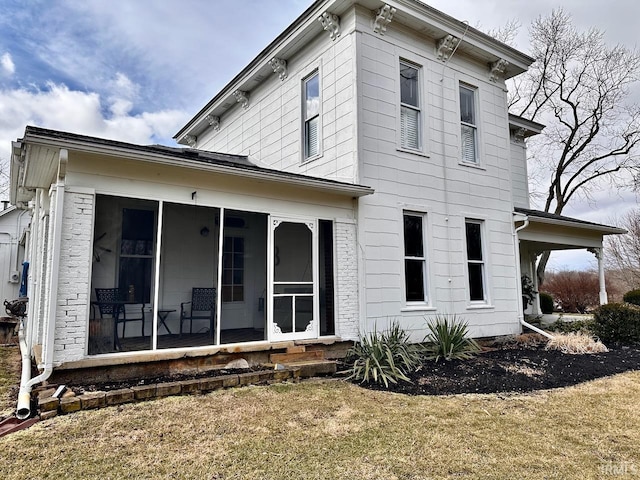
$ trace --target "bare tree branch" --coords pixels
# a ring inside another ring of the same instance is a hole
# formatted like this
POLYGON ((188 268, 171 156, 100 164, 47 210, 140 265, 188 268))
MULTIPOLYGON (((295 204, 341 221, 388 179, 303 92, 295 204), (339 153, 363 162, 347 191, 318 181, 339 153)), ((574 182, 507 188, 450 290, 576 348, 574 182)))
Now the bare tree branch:
MULTIPOLYGON (((528 141, 531 171, 541 167, 551 173, 546 184, 540 182, 533 184, 531 190, 534 196, 542 196, 545 211, 561 214, 568 203, 577 198, 593 200, 592 191, 607 182, 620 186, 629 185, 629 175, 636 176, 640 170, 640 107, 631 102, 630 88, 638 84, 640 76, 640 52, 621 45, 607 46, 602 32, 595 28, 582 32, 574 28, 570 16, 561 9, 555 9, 547 16, 537 18, 529 27, 532 55, 536 60, 529 70, 514 83, 514 93, 510 99, 510 109, 516 114, 548 125, 542 134, 528 141)), ((538 276, 542 284, 548 255, 539 263, 538 276)))

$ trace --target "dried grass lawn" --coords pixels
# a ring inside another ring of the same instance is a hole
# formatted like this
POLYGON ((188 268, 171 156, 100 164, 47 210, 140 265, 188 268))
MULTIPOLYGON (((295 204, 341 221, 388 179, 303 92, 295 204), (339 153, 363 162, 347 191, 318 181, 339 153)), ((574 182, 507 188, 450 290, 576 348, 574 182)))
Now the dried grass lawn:
POLYGON ((594 479, 606 477, 607 468, 622 468, 640 475, 640 413, 640 372, 634 371, 568 388, 522 395, 411 396, 368 390, 337 380, 233 389, 199 396, 177 397, 61 416, 0 439, 0 479, 76 478, 81 479, 161 478, 184 479, 412 479, 443 478, 594 479))
POLYGON ((0 418, 8 416, 12 414, 16 407, 15 399, 11 394, 11 388, 18 385, 19 381, 21 366, 20 349, 16 346, 0 347, 0 418))

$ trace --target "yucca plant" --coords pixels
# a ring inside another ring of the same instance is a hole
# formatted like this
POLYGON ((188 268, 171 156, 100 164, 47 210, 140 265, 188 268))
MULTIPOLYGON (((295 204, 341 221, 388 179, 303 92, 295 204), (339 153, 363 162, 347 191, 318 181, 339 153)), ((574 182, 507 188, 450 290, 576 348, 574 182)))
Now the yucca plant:
POLYGON ((422 362, 420 347, 409 342, 409 335, 394 321, 388 330, 379 333, 375 331, 365 335, 351 348, 347 357, 353 363, 350 369, 351 373, 348 378, 365 383, 384 384, 387 389, 390 383, 396 384, 399 380, 412 383, 408 375, 419 367, 422 362))
POLYGON ((462 359, 468 359, 472 357, 480 351, 479 345, 472 339, 468 337, 468 325, 464 320, 456 316, 439 315, 426 323, 429 331, 424 340, 425 344, 424 348, 427 359, 437 361, 441 359, 447 360, 462 359))

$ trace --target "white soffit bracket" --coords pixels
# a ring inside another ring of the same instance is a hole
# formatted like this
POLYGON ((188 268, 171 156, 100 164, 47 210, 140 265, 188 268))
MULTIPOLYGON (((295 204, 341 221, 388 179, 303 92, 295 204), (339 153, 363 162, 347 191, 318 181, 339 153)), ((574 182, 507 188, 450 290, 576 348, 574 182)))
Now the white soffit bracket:
POLYGON ((496 82, 500 79, 504 77, 506 70, 509 65, 508 61, 504 59, 499 59, 499 60, 490 64, 490 79, 492 82, 496 82))
POLYGON ((327 11, 323 12, 318 19, 322 25, 324 30, 328 32, 331 40, 335 40, 340 34, 340 17, 327 11))
POLYGON ((220 129, 220 118, 219 116, 215 116, 211 114, 208 114, 205 118, 206 120, 209 124, 215 131, 219 131, 220 129))
POLYGON ((386 3, 385 5, 378 10, 375 16, 373 23, 373 31, 381 35, 384 35, 388 26, 392 20, 393 16, 397 10, 386 3))
POLYGON ((517 128, 513 133, 513 137, 516 143, 524 143, 526 136, 527 131, 523 128, 517 128))
POLYGON ((447 62, 453 52, 459 43, 460 39, 452 35, 448 35, 443 38, 437 41, 436 48, 437 59, 443 62, 447 62))
POLYGON ((287 69, 287 64, 286 60, 279 58, 273 57, 268 63, 272 68, 274 72, 279 75, 280 80, 284 81, 287 77, 288 74, 287 69))
POLYGON ((249 99, 248 92, 239 90, 235 90, 233 93, 234 97, 235 97, 237 102, 241 104, 244 109, 247 109, 249 105, 249 99))
POLYGON ((58 176, 58 180, 64 180, 66 176, 66 172, 68 161, 68 149, 60 149, 59 152, 58 176))
POLYGON ((188 135, 183 136, 181 141, 185 143, 190 146, 188 147, 195 148, 197 142, 197 138, 195 136, 187 134, 188 135))

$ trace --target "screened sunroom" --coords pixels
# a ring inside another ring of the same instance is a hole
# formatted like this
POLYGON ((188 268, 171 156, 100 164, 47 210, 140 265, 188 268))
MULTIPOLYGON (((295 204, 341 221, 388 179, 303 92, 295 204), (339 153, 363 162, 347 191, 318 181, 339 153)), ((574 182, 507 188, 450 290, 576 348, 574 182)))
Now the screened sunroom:
POLYGON ((333 221, 320 219, 293 219, 262 213, 102 195, 97 195, 95 202, 94 240, 91 281, 91 300, 88 355, 119 352, 235 344, 239 343, 303 339, 334 334, 334 248, 333 221))

